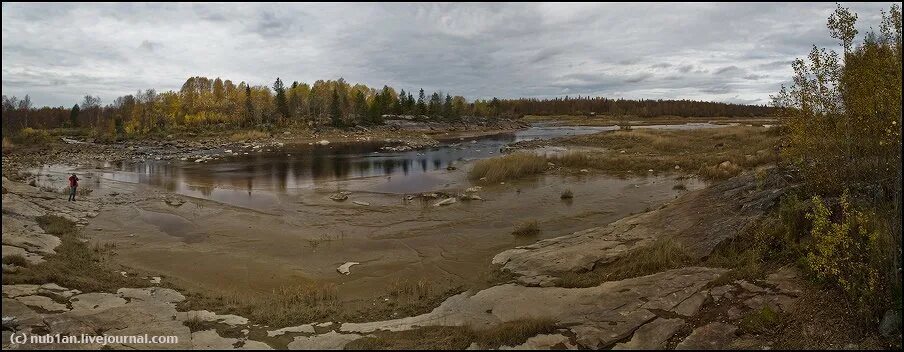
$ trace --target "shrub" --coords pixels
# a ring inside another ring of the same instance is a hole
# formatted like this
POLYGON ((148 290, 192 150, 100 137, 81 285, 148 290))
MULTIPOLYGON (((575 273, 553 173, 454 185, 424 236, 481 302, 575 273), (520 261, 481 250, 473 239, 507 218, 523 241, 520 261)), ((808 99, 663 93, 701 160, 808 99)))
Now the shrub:
POLYGON ((894 244, 890 234, 882 229, 874 213, 861 211, 851 204, 846 190, 839 200, 838 211, 832 212, 818 195, 812 198, 812 210, 806 214, 812 222, 812 246, 803 260, 806 266, 819 280, 839 288, 867 315, 877 315, 889 304, 887 300, 890 283, 894 282, 894 273, 888 273, 887 269, 893 266, 894 244))
POLYGON ((35 129, 27 127, 19 131, 14 137, 13 142, 17 144, 28 145, 35 145, 48 143, 52 141, 52 138, 46 130, 39 129, 35 129))

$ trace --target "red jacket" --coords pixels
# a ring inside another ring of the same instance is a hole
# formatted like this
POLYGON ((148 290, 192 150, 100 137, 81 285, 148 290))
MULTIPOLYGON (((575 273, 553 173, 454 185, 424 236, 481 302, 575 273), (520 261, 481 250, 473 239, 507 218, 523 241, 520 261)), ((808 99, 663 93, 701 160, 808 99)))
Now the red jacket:
POLYGON ((69 186, 72 187, 77 187, 78 185, 78 181, 79 179, 74 175, 73 175, 69 177, 69 186))

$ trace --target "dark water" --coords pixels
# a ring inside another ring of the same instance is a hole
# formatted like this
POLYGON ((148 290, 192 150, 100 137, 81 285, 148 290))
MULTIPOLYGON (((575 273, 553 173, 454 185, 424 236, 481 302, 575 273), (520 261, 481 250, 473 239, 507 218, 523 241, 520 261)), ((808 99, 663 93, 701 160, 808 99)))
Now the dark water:
POLYGON ((373 142, 348 144, 304 145, 281 148, 277 151, 261 152, 248 151, 249 155, 236 155, 202 163, 187 161, 152 161, 114 165, 101 177, 122 181, 151 184, 172 191, 211 198, 220 189, 252 191, 261 190, 289 192, 293 189, 303 188, 325 182, 386 175, 390 186, 379 187, 386 192, 400 193, 426 191, 445 181, 429 175, 435 171, 445 170, 450 166, 457 167, 470 160, 487 158, 500 154, 500 149, 508 144, 519 141, 594 133, 612 129, 612 127, 547 127, 539 126, 512 133, 445 142, 436 147, 398 152, 380 149, 387 143, 373 142))
MULTIPOLYGON (((300 190, 337 181, 383 176, 371 187, 373 191, 389 193, 415 193, 433 190, 449 182, 441 172, 450 166, 461 167, 466 161, 498 156, 502 147, 514 142, 586 134, 618 129, 618 126, 593 127, 587 126, 552 126, 536 125, 518 132, 444 142, 436 147, 398 152, 382 150, 386 143, 367 143, 288 146, 267 152, 252 150, 234 150, 238 154, 202 163, 187 161, 148 161, 108 165, 98 175, 103 179, 152 185, 172 192, 224 202, 240 206, 265 207, 275 204, 281 194, 295 194, 300 190)), ((683 125, 653 125, 634 128, 684 129, 710 128, 723 126, 708 124, 687 124, 683 125)))

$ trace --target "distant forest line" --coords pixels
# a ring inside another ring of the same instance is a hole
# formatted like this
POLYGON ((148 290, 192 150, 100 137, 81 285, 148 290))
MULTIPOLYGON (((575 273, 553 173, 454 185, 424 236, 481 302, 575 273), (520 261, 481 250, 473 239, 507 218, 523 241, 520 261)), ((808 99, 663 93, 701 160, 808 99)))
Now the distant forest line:
POLYGON ((651 117, 658 116, 701 117, 759 117, 773 114, 774 109, 765 105, 752 105, 686 100, 639 100, 586 97, 498 99, 480 99, 469 101, 463 97, 434 92, 428 95, 421 88, 418 92, 399 90, 387 86, 377 89, 361 84, 349 84, 344 79, 316 81, 313 85, 297 82, 287 85, 278 77, 272 86, 250 85, 242 81, 237 85, 230 80, 191 77, 176 91, 157 92, 150 89, 119 97, 104 105, 99 97, 87 95, 82 102, 71 107, 34 107, 28 95, 23 98, 2 96, 2 126, 5 133, 26 128, 90 128, 100 132, 118 136, 140 134, 180 127, 199 127, 217 125, 241 128, 285 126, 324 126, 347 127, 359 125, 379 125, 387 115, 400 115, 427 121, 460 121, 463 117, 514 118, 528 115, 598 115, 651 117))

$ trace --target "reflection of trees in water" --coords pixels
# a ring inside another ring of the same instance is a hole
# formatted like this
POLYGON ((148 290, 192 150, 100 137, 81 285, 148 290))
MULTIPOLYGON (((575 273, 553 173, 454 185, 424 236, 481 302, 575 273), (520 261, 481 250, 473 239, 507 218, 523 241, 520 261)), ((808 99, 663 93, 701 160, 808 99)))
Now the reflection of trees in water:
POLYGON ((212 194, 212 192, 215 188, 214 186, 208 185, 187 185, 188 189, 193 191, 200 192, 203 196, 208 197, 212 194))
POLYGON ((511 136, 498 136, 494 139, 483 139, 479 145, 465 142, 449 147, 388 153, 376 153, 385 143, 316 145, 270 153, 254 153, 206 163, 184 163, 150 162, 122 165, 121 170, 131 172, 139 178, 139 182, 159 186, 169 191, 178 191, 186 185, 193 185, 189 188, 209 196, 214 188, 220 187, 236 190, 246 190, 250 196, 255 185, 260 189, 284 192, 289 189, 311 183, 330 182, 351 177, 363 177, 380 175, 422 173, 442 169, 455 160, 459 161, 487 155, 476 150, 488 151, 505 144, 505 139, 515 139, 511 136))

